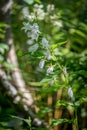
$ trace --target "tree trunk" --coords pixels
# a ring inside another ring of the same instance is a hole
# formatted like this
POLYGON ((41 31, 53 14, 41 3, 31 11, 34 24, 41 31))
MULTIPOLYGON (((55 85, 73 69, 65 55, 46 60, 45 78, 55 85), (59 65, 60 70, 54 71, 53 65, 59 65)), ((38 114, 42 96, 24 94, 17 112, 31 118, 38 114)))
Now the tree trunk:
POLYGON ((33 106, 34 106, 33 102, 33 98, 31 94, 27 88, 26 89, 25 83, 22 77, 21 72, 18 65, 17 57, 15 51, 13 36, 11 28, 11 18, 10 13, 12 6, 13 1, 11 0, 9 0, 5 2, 5 0, 1 0, 0 3, 0 22, 5 23, 8 25, 8 26, 5 31, 6 31, 5 36, 4 42, 9 46, 9 51, 6 57, 5 57, 6 59, 9 63, 14 65, 14 69, 13 69, 11 77, 12 77, 12 82, 9 81, 7 77, 6 72, 1 68, 3 68, 1 64, 0 67, 1 67, 0 72, 0 81, 2 85, 2 86, 9 96, 10 97, 11 97, 12 102, 18 105, 21 104, 22 108, 25 112, 27 112, 28 116, 29 114, 33 120, 33 121, 36 126, 40 126, 44 124, 42 121, 37 118, 35 114, 32 110, 33 106))

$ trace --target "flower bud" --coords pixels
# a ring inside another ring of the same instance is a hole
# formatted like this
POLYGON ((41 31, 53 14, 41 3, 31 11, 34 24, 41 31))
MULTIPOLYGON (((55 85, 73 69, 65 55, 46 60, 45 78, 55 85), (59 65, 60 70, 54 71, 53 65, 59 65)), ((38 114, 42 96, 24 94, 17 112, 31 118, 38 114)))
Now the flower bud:
POLYGON ((47 51, 46 57, 48 61, 49 60, 51 59, 50 51, 47 51))
POLYGON ((67 71, 65 66, 63 69, 63 73, 66 77, 67 74, 67 71))
POLYGON ((42 69, 43 69, 45 62, 44 58, 43 60, 42 58, 39 64, 39 68, 42 69))
POLYGON ((75 99, 75 97, 74 99, 72 88, 70 87, 68 90, 68 95, 74 103, 75 99))

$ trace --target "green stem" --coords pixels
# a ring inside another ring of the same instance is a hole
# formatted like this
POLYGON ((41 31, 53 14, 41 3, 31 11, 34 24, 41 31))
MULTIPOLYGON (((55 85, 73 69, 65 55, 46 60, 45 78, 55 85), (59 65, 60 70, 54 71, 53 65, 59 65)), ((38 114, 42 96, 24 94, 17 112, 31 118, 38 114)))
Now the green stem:
POLYGON ((79 130, 78 124, 78 120, 77 111, 77 106, 75 109, 75 119, 76 129, 79 130))
POLYGON ((62 66, 57 62, 57 64, 60 69, 61 70, 62 70, 62 66))

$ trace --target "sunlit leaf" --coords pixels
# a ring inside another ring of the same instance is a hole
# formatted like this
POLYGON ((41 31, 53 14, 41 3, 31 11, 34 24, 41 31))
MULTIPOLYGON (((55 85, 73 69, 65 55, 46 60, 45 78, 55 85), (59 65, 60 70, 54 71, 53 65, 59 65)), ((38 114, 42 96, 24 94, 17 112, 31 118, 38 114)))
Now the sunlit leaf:
POLYGON ((65 106, 66 107, 68 105, 74 106, 74 104, 70 102, 66 101, 58 100, 56 104, 58 106, 65 106))
POLYGON ((4 49, 8 51, 9 49, 8 45, 4 44, 5 43, 0 43, 0 48, 4 49))
POLYGON ((84 38, 87 38, 87 35, 81 31, 79 30, 74 31, 77 32, 75 33, 84 38))
POLYGON ((41 0, 35 0, 35 2, 40 3, 41 3, 41 0))
POLYGON ((33 4, 34 0, 25 0, 23 1, 30 5, 33 4))
POLYGON ((52 121, 51 128, 59 124, 66 123, 66 122, 71 123, 72 123, 72 120, 70 120, 65 118, 63 119, 53 119, 52 121))
POLYGON ((67 41, 62 41, 64 42, 60 42, 52 45, 52 49, 54 49, 64 44, 66 44, 67 41))

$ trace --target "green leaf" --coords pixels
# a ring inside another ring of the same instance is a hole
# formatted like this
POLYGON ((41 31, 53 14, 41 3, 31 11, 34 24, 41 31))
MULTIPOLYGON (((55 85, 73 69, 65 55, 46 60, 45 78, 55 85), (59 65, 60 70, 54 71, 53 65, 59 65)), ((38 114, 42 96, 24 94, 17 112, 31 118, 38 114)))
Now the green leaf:
POLYGON ((0 61, 1 63, 4 59, 4 57, 0 55, 0 61))
POLYGON ((87 38, 86 34, 79 30, 78 31, 77 29, 75 33, 84 38, 87 38))
POLYGON ((58 73, 57 74, 53 73, 49 74, 51 75, 45 76, 45 78, 44 78, 39 82, 42 83, 47 83, 54 78, 56 78, 58 73))
POLYGON ((66 101, 58 100, 56 104, 58 106, 65 106, 66 107, 68 105, 74 106, 74 104, 70 102, 66 101))
POLYGON ((46 113, 52 112, 52 109, 47 107, 42 108, 44 109, 40 109, 39 113, 45 114, 46 113))
POLYGON ((34 3, 34 0, 25 0, 23 1, 30 5, 34 3))
POLYGON ((77 73, 85 77, 86 79, 87 77, 87 71, 83 70, 79 70, 77 73))
POLYGON ((0 28, 5 27, 7 27, 7 24, 3 23, 0 23, 0 28))
POLYGON ((18 51, 17 54, 19 57, 23 56, 23 55, 22 51, 18 51))
POLYGON ((80 106, 80 102, 78 101, 77 100, 74 104, 74 108, 75 106, 76 108, 80 106))
POLYGON ((42 83, 38 82, 29 82, 30 85, 35 86, 39 86, 44 85, 42 83))
POLYGON ((66 119, 67 118, 63 119, 53 119, 51 126, 50 125, 51 128, 59 124, 66 123, 64 122, 72 123, 72 120, 66 119))
POLYGON ((14 65, 7 62, 3 62, 5 63, 3 65, 7 68, 11 69, 12 71, 14 69, 14 65))
POLYGON ((3 54, 4 54, 5 50, 2 48, 0 48, 0 53, 3 54))
POLYGON ((42 2, 39 0, 35 0, 35 2, 40 3, 42 2))
POLYGON ((45 83, 51 80, 53 78, 45 78, 41 80, 40 83, 45 83))
POLYGON ((25 122, 30 126, 31 126, 31 120, 29 116, 29 119, 25 119, 17 116, 9 115, 13 118, 15 118, 21 120, 25 122))
POLYGON ((54 49, 66 43, 68 41, 62 41, 64 42, 60 42, 56 44, 54 44, 52 45, 52 49, 54 49))
POLYGON ((87 102, 87 97, 82 97, 80 102, 83 102, 81 103, 86 102, 87 102))
POLYGON ((1 34, 0 32, 0 38, 3 39, 4 38, 4 34, 1 34))
POLYGON ((5 43, 0 43, 0 49, 3 49, 8 51, 9 49, 8 45, 4 44, 5 43))

